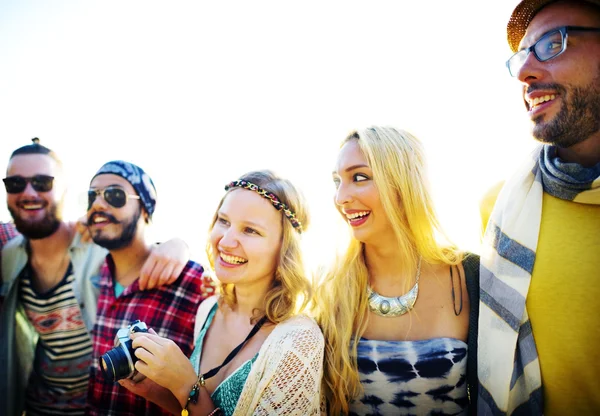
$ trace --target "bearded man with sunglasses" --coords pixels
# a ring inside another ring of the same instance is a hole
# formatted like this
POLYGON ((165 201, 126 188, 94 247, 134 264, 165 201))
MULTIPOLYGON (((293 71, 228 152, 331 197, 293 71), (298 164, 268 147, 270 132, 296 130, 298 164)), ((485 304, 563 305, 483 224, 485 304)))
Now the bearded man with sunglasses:
MULTIPOLYGON (((15 224, 2 224, 0 235, 2 243, 1 303, 0 316, 0 414, 9 416, 21 415, 24 409, 28 415, 48 414, 83 415, 85 410, 90 363, 92 354, 90 334, 95 323, 98 298, 98 274, 107 254, 106 250, 93 244, 83 243, 73 227, 62 220, 64 185, 62 164, 54 152, 40 144, 35 138, 32 144, 21 147, 12 153, 7 170, 7 177, 3 180, 7 193, 7 204, 15 224)), ((144 274, 144 283, 152 286, 156 280, 161 286, 177 279, 188 258, 187 248, 181 240, 173 240, 154 250, 145 265, 152 272, 144 274)))
POLYGON ((598 325, 600 313, 600 84, 600 0, 575 1, 523 0, 514 10, 507 27, 508 41, 514 54, 507 62, 508 71, 522 84, 522 98, 533 125, 532 136, 543 143, 518 172, 505 183, 499 194, 486 229, 481 257, 478 363, 479 389, 478 414, 579 415, 600 414, 600 397, 598 390, 600 330, 598 325))
POLYGON ((199 264, 189 261, 177 280, 172 284, 145 291, 139 289, 138 278, 141 266, 150 253, 150 247, 143 234, 152 217, 156 203, 156 191, 152 180, 139 166, 123 161, 111 161, 102 166, 91 181, 88 193, 88 228, 94 242, 108 250, 107 263, 101 269, 99 285, 100 289, 96 322, 93 333, 93 352, 88 399, 89 415, 143 414, 148 415, 170 414, 160 407, 131 392, 104 375, 99 359, 112 348, 116 332, 136 320, 140 320, 158 334, 174 341, 186 355, 190 355, 194 345, 194 325, 197 309, 202 300, 213 294, 213 287, 203 281, 203 269, 199 264))

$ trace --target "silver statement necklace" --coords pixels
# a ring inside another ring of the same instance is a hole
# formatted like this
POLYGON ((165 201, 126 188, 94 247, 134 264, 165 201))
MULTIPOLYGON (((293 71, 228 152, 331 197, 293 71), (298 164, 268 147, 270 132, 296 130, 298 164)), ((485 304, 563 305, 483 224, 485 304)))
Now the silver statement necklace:
POLYGON ((371 311, 380 316, 389 317, 393 317, 403 315, 412 309, 417 299, 420 274, 421 270, 421 265, 422 255, 419 258, 416 276, 416 283, 408 293, 398 297, 385 297, 372 290, 371 286, 367 284, 367 292, 369 307, 371 311))

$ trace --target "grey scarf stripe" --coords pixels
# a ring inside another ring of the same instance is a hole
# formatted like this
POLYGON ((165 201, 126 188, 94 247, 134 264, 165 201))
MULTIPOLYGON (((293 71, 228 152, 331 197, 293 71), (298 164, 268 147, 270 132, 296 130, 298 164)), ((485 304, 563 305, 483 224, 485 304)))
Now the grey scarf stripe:
POLYGON ((540 161, 539 166, 542 172, 542 176, 544 191, 555 197, 566 200, 574 200, 577 195, 592 188, 594 182, 600 175, 600 163, 593 167, 589 168, 582 168, 579 164, 565 162, 556 156, 556 147, 546 146, 540 156, 540 161))
POLYGON ((494 237, 493 242, 494 246, 499 255, 514 264, 520 267, 530 274, 532 272, 535 259, 535 252, 524 246, 518 242, 513 240, 507 235, 497 226, 494 223, 493 230, 494 237))

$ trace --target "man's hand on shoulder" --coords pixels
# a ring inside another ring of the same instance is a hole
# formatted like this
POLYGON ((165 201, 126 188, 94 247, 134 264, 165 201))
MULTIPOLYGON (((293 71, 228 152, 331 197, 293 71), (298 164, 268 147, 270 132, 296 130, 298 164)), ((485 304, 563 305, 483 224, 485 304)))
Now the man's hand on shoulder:
POLYGON ((153 245, 151 251, 150 255, 142 267, 140 275, 139 286, 141 290, 150 290, 162 286, 171 284, 176 281, 182 272, 190 258, 189 248, 183 239, 175 238, 164 243, 153 245))

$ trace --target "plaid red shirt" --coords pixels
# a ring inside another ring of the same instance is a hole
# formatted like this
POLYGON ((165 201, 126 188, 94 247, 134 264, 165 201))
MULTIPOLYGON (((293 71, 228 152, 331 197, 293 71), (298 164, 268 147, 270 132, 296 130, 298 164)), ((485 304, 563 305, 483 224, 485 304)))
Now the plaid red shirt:
POLYGON ((16 229, 15 225, 12 223, 0 223, 0 251, 4 245, 13 238, 18 235, 18 231, 16 229))
POLYGON ((99 357, 113 348, 115 335, 120 328, 126 327, 134 321, 139 319, 163 337, 173 340, 188 357, 192 353, 194 341, 193 337, 195 316, 200 302, 214 293, 214 284, 210 278, 204 275, 202 265, 189 261, 176 283, 151 290, 140 291, 138 280, 126 288, 119 297, 115 298, 112 270, 115 269, 109 255, 100 272, 100 293, 98 302, 97 319, 92 333, 93 345, 93 354, 88 394, 88 415, 165 415, 170 414, 158 406, 130 392, 116 383, 105 380, 99 367, 99 357))

